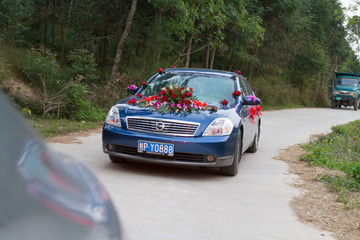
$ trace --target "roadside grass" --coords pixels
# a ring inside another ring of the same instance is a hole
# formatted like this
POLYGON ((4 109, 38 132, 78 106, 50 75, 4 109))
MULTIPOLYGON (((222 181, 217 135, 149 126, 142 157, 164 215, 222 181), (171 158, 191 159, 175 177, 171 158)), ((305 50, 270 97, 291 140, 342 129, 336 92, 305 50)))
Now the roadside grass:
POLYGON ((300 146, 308 153, 300 157, 300 160, 304 161, 311 165, 326 167, 330 169, 335 170, 334 175, 318 175, 317 180, 327 183, 332 191, 336 192, 338 196, 338 201, 344 203, 345 206, 360 209, 360 200, 359 196, 360 190, 360 120, 359 120, 346 124, 332 127, 332 133, 322 136, 318 139, 307 144, 300 146))
POLYGON ((45 138, 52 137, 65 134, 82 130, 93 129, 100 127, 104 122, 103 120, 99 121, 79 121, 64 119, 46 119, 38 117, 33 117, 27 120, 30 126, 31 126, 37 130, 41 136, 45 138))

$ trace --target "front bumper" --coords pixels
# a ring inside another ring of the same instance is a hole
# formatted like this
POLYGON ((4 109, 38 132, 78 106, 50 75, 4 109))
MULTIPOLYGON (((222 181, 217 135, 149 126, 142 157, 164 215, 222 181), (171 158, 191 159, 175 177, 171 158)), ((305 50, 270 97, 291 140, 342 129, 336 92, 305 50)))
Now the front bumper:
POLYGON ((160 135, 145 133, 131 131, 105 124, 103 128, 103 151, 108 154, 130 160, 169 165, 203 167, 221 167, 231 165, 233 161, 237 142, 237 133, 234 133, 228 136, 210 137, 183 137, 160 135), (174 144, 174 156, 165 156, 143 153, 139 153, 137 150, 138 140, 150 141, 174 144), (209 155, 214 156, 213 160, 209 161, 208 158, 209 155), (108 144, 112 145, 110 150, 108 144))

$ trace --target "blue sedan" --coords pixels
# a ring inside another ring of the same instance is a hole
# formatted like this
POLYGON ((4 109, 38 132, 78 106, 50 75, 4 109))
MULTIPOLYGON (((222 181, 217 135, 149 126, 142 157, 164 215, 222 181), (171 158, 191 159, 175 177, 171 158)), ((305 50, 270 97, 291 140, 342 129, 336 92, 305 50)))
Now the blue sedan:
POLYGON ((236 73, 216 70, 170 68, 172 69, 160 70, 139 88, 133 84, 128 87, 128 91, 134 94, 133 96, 122 100, 115 104, 109 111, 103 127, 103 149, 113 163, 120 163, 128 160, 182 166, 207 167, 218 167, 223 175, 235 176, 238 171, 238 165, 241 159, 241 155, 246 151, 253 152, 257 151, 260 133, 261 119, 261 111, 260 100, 255 95, 249 84, 238 70, 236 73))

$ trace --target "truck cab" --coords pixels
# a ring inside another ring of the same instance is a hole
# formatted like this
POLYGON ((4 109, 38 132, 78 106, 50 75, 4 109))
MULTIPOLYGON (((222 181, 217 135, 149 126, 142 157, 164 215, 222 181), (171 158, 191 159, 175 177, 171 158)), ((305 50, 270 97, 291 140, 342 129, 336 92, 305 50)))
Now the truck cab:
POLYGON ((359 107, 360 103, 360 73, 343 73, 335 72, 335 79, 333 83, 332 95, 331 96, 331 108, 341 108, 341 106, 347 107, 349 106, 353 106, 355 111, 357 111, 359 107))

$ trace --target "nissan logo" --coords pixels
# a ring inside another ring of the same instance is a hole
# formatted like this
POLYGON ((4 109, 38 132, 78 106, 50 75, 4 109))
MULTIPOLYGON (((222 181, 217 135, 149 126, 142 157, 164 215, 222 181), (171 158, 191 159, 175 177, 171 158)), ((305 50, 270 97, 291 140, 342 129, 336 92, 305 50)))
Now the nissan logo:
POLYGON ((157 122, 155 128, 157 129, 155 130, 161 131, 165 128, 165 124, 162 122, 157 122))

